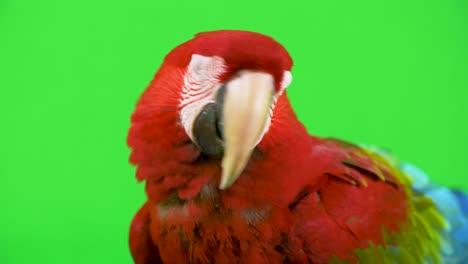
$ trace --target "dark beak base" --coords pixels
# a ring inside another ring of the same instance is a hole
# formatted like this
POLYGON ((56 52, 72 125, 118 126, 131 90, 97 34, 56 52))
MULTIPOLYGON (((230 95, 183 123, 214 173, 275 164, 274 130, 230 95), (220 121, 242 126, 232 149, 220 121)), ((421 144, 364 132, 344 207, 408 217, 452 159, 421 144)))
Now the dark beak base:
POLYGON ((210 157, 218 159, 222 159, 224 151, 224 145, 222 133, 223 129, 223 105, 225 89, 224 85, 218 89, 216 99, 216 103, 209 103, 201 110, 194 123, 193 130, 194 139, 196 144, 204 154, 210 157))

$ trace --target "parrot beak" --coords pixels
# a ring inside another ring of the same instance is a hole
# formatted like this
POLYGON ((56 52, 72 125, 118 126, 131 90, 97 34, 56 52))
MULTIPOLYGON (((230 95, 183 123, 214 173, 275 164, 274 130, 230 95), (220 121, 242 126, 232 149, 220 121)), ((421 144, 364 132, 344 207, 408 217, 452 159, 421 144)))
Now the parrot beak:
POLYGON ((241 174, 245 168, 255 147, 261 140, 268 122, 268 117, 274 94, 274 79, 270 74, 255 72, 244 71, 239 73, 239 77, 231 80, 226 84, 224 94, 222 105, 222 135, 224 142, 224 153, 222 161, 222 174, 219 189, 225 189, 231 186, 241 174))

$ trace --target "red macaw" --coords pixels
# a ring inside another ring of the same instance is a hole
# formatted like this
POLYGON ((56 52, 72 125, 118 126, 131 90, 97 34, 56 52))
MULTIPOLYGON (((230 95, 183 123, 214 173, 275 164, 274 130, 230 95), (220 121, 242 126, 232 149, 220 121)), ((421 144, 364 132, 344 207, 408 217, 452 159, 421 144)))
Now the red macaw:
POLYGON ((152 81, 137 103, 128 137, 128 143, 132 150, 130 161, 137 166, 136 176, 139 181, 145 181, 147 201, 133 219, 130 232, 130 249, 136 264, 162 263, 424 263, 436 263, 442 261, 447 221, 429 197, 412 189, 410 177, 392 159, 343 141, 310 136, 293 111, 285 91, 292 79, 292 59, 283 46, 270 37, 253 32, 224 30, 202 33, 177 47, 169 53, 152 81))

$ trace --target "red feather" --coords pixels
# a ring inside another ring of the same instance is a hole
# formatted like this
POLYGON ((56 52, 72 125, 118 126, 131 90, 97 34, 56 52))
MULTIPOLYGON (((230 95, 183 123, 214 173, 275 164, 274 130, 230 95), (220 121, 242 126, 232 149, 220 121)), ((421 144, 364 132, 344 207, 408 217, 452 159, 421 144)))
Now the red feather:
MULTIPOLYGON (((382 227, 389 233, 400 231, 407 218, 406 193, 396 178, 392 176, 392 169, 374 160, 358 147, 335 140, 311 137, 296 117, 285 94, 278 100, 270 129, 258 146, 245 170, 233 186, 223 192, 217 189, 221 172, 220 161, 203 156, 189 139, 179 121, 178 97, 183 85, 182 81, 189 55, 196 48, 205 55, 218 55, 224 58, 242 53, 240 58, 232 60, 236 66, 244 66, 243 61, 249 56, 254 56, 253 61, 262 61, 257 66, 262 67, 268 62, 276 62, 266 70, 275 73, 292 66, 289 55, 285 56, 282 47, 263 36, 258 39, 248 39, 263 44, 262 49, 279 56, 269 57, 257 49, 246 53, 235 46, 223 47, 222 43, 229 37, 223 32, 213 45, 207 45, 213 35, 199 35, 199 40, 181 45, 168 55, 164 64, 140 99, 132 118, 132 126, 129 132, 128 143, 132 150, 130 162, 138 166, 137 179, 145 182, 148 201, 138 213, 133 221, 130 236, 130 246, 135 262, 139 264, 150 263, 326 263, 334 256, 351 261, 356 261, 355 248, 367 248, 371 240, 374 244, 382 244, 382 227)), ((243 44, 245 35, 240 38, 243 44)))

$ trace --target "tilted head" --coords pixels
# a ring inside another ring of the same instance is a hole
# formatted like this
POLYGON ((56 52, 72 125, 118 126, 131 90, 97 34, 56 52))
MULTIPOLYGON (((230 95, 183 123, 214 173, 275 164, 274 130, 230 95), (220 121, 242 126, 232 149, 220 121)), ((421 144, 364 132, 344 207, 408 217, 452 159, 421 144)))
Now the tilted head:
MULTIPOLYGON (((222 160, 222 173, 220 185, 221 189, 229 187, 243 171, 254 149, 268 130, 276 101, 291 81, 292 60, 284 47, 270 37, 253 32, 224 30, 197 34, 195 38, 177 47, 166 56, 164 63, 155 78, 168 87, 156 87, 151 95, 159 101, 153 105, 177 104, 177 112, 180 124, 189 138, 205 155, 222 160)), ((141 100, 152 100, 147 98, 141 100)))

